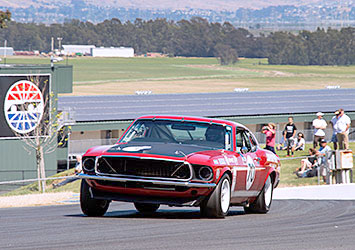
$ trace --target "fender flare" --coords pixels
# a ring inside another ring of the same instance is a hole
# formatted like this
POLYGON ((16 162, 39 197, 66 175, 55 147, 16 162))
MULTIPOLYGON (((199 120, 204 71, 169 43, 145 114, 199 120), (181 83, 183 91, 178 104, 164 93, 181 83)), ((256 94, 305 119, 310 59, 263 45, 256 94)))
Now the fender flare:
POLYGON ((232 174, 232 172, 230 168, 231 167, 224 166, 226 167, 217 168, 216 170, 216 174, 218 170, 220 172, 218 177, 215 181, 216 184, 218 184, 221 178, 226 174, 228 174, 230 178, 231 182, 233 177, 232 174))
POLYGON ((264 186, 266 182, 268 177, 270 176, 271 177, 274 188, 275 188, 276 180, 276 171, 273 167, 271 168, 270 168, 263 182, 263 186, 264 186))

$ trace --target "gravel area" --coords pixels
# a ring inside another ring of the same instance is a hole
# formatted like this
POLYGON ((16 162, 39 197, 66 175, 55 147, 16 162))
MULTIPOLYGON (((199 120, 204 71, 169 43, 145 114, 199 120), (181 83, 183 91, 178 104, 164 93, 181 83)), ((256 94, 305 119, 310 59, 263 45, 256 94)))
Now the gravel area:
POLYGON ((0 208, 19 207, 35 206, 54 205, 58 205, 73 204, 77 199, 77 194, 70 192, 60 192, 58 193, 33 194, 25 195, 14 196, 4 197, 0 197, 0 208))

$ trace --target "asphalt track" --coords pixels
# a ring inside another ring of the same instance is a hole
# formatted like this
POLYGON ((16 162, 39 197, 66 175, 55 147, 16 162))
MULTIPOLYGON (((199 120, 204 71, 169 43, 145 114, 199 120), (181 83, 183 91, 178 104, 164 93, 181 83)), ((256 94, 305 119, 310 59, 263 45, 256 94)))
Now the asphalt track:
POLYGON ((335 201, 293 200, 274 200, 271 211, 267 214, 244 214, 243 208, 233 207, 227 219, 202 219, 199 214, 199 210, 194 208, 171 208, 164 206, 159 209, 156 215, 149 217, 143 217, 137 213, 132 205, 128 203, 112 203, 108 212, 105 217, 97 218, 91 218, 83 216, 78 205, 72 205, 0 209, 0 249, 7 249, 274 249, 278 250, 293 249, 355 249, 355 200, 335 201))

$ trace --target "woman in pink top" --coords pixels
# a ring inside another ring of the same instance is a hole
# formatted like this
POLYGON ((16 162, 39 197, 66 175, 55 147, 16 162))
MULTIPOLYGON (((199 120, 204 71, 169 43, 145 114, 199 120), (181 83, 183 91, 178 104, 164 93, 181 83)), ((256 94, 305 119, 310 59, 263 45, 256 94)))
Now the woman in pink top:
POLYGON ((275 151, 274 146, 275 148, 275 139, 276 135, 275 131, 276 125, 273 123, 268 123, 268 125, 263 127, 262 132, 263 133, 266 135, 266 145, 265 149, 266 149, 276 154, 275 151))

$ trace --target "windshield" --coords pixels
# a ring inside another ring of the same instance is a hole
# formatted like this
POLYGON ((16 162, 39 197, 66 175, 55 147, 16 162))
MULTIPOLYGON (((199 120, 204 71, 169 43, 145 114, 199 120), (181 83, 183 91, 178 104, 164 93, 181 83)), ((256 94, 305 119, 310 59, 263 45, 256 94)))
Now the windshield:
POLYGON ((120 141, 120 143, 135 142, 159 142, 168 143, 189 144, 214 148, 231 150, 231 137, 229 129, 222 125, 203 123, 195 122, 160 120, 138 120, 132 125, 124 136, 120 141))

